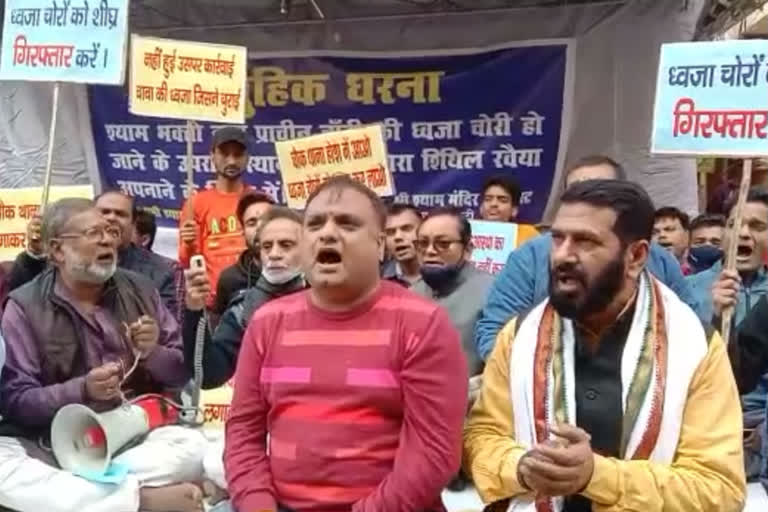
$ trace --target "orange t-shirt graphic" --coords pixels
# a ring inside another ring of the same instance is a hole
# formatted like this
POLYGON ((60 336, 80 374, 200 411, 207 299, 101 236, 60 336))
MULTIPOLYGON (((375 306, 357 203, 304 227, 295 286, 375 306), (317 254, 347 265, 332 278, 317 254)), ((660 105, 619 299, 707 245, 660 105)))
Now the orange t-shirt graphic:
MULTIPOLYGON (((205 190, 196 194, 193 199, 193 213, 197 228, 196 243, 192 248, 179 239, 179 260, 184 269, 189 268, 191 257, 197 253, 201 254, 205 259, 208 278, 212 289, 208 302, 209 307, 215 302, 215 292, 219 276, 224 269, 236 263, 241 253, 245 250, 246 246, 243 236, 243 229, 236 215, 236 210, 239 199, 249 188, 245 188, 242 192, 232 193, 225 193, 212 189, 205 190)), ((181 223, 185 222, 186 202, 182 208, 181 223)))

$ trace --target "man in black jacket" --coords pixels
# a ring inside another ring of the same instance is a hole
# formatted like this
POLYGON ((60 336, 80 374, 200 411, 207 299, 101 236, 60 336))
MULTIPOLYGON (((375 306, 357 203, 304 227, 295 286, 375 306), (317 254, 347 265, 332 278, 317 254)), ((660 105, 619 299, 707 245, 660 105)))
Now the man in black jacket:
MULTIPOLYGON (((95 198, 96 207, 109 224, 120 228, 121 234, 118 251, 118 266, 123 269, 130 270, 146 277, 154 284, 164 304, 177 320, 180 318, 180 302, 183 295, 183 277, 180 268, 169 260, 133 244, 133 223, 135 216, 134 199, 120 191, 110 190, 95 198)), ((40 219, 37 215, 29 223, 27 229, 28 249, 17 256, 9 278, 9 292, 32 280, 46 268, 48 263, 40 239, 40 219)))
MULTIPOLYGON (((742 394, 753 390, 768 371, 768 297, 763 296, 749 312, 739 326, 736 335, 732 337, 728 347, 732 367, 739 390, 742 394)), ((762 467, 758 476, 768 491, 768 432, 768 408, 749 426, 745 420, 745 445, 754 452, 762 454, 762 467)))
POLYGON ((218 281, 213 312, 217 315, 221 315, 229 305, 231 300, 242 290, 254 286, 259 277, 261 270, 260 265, 257 233, 260 225, 260 219, 274 204, 272 197, 262 192, 254 191, 249 191, 240 198, 235 214, 243 227, 243 234, 247 248, 240 256, 237 263, 223 270, 218 281))
POLYGON ((193 269, 185 271, 187 282, 186 305, 183 317, 183 332, 185 359, 188 369, 194 373, 194 361, 195 347, 199 329, 205 340, 202 359, 203 380, 201 384, 203 389, 216 388, 229 381, 234 374, 242 338, 251 316, 256 309, 270 300, 304 288, 304 280, 299 267, 299 248, 301 233, 301 217, 292 210, 281 207, 273 207, 263 217, 259 232, 259 251, 262 270, 253 287, 241 290, 231 302, 212 335, 204 315, 205 300, 211 289, 205 271, 193 269))

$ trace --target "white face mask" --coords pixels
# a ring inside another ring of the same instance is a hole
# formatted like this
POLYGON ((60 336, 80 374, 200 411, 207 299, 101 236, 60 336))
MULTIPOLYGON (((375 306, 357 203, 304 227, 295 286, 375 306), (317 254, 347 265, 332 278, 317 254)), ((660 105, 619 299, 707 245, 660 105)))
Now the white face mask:
POLYGON ((300 275, 301 271, 297 268, 287 268, 271 269, 264 267, 261 274, 268 283, 275 285, 282 285, 292 280, 300 275))

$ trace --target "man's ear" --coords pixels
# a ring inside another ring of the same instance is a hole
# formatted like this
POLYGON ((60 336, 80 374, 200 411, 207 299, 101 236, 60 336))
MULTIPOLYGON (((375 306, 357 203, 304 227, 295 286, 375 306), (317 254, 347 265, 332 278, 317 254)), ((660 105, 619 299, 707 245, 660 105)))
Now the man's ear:
POLYGON ((650 250, 650 243, 646 240, 637 240, 629 245, 626 252, 625 257, 626 270, 629 277, 636 280, 639 276, 646 267, 650 250))
POLYGON ((46 253, 48 258, 51 263, 57 264, 63 262, 64 257, 60 241, 56 240, 51 240, 48 245, 46 249, 46 253))
POLYGON ((386 247, 385 243, 386 239, 384 232, 380 232, 376 238, 377 246, 379 257, 379 262, 384 262, 386 254, 386 247))

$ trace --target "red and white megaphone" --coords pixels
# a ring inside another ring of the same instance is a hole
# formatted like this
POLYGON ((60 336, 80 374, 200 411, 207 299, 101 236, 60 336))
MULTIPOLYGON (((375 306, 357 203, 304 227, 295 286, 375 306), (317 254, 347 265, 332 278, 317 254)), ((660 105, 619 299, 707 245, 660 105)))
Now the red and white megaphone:
POLYGON ((158 427, 177 422, 178 416, 176 409, 166 407, 162 398, 148 397, 134 403, 126 404, 107 412, 97 413, 84 405, 70 404, 59 410, 54 418, 51 429, 51 443, 54 454, 61 468, 73 472, 86 470, 102 474, 106 472, 115 453, 132 441, 158 427))

